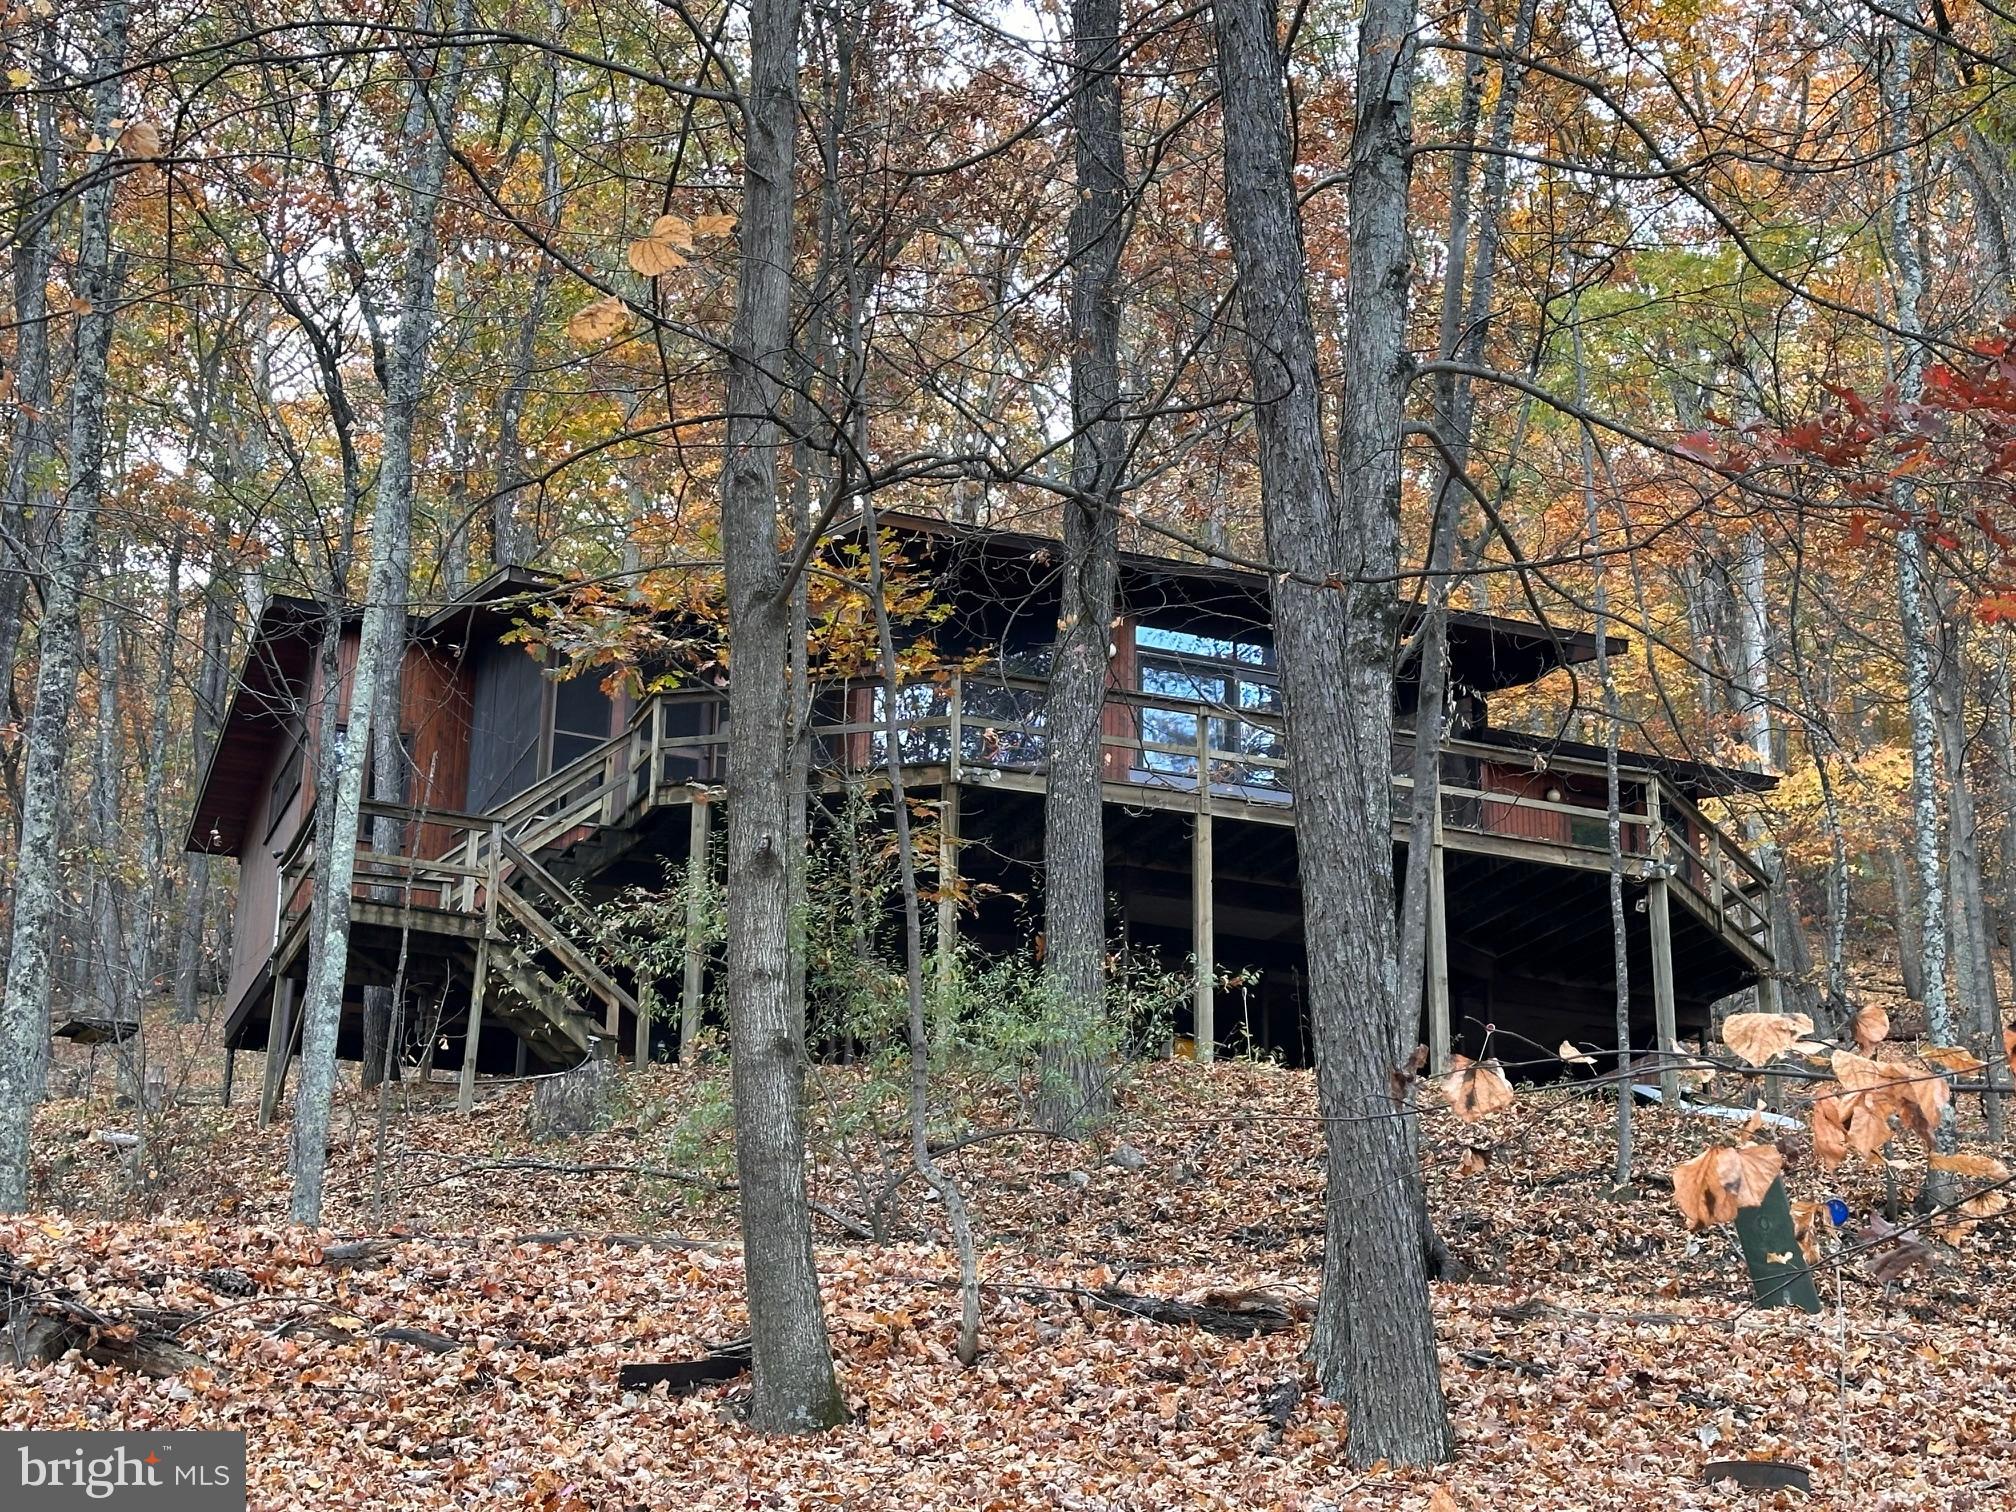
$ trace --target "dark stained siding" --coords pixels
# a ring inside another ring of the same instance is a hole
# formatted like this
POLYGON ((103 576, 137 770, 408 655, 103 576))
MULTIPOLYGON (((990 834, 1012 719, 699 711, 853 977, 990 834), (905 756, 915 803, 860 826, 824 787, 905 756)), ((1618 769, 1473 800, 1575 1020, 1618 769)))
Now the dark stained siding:
MULTIPOLYGON (((408 651, 402 689, 401 727, 409 742, 414 767, 408 790, 415 807, 458 810, 464 806, 469 778, 472 677, 459 657, 416 646, 408 651)), ((423 825, 419 836, 419 855, 439 856, 460 833, 437 825, 423 825)))
POLYGON ((247 819, 243 848, 239 855, 239 878, 233 917, 231 963, 225 998, 227 1008, 234 1008, 264 966, 276 942, 278 877, 277 852, 293 840, 301 814, 305 782, 296 788, 284 814, 271 814, 272 780, 285 753, 278 742, 272 748, 273 768, 256 790, 257 795, 247 819), (264 839, 270 826, 273 837, 264 839))

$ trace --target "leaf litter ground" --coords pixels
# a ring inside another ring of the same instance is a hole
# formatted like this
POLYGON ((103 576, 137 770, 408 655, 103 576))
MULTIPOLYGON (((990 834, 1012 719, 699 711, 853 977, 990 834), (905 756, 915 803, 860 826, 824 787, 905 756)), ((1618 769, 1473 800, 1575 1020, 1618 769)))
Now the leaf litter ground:
MULTIPOLYGON (((161 1380, 73 1356, 37 1369, 0 1368, 0 1427, 240 1427, 249 1434, 253 1506, 633 1508, 1393 1508, 1532 1509, 1822 1506, 1955 1509, 2016 1507, 2016 1268, 2001 1217, 1934 1246, 1935 1260, 1886 1293, 1861 1257, 1823 1275, 1821 1317, 1751 1311, 1732 1230, 1687 1232, 1662 1175, 1728 1133, 1727 1124, 1639 1109, 1637 1195, 1611 1196, 1611 1107, 1574 1090, 1537 1091, 1471 1125, 1433 1108, 1423 1117, 1425 1166, 1438 1227, 1474 1279, 1435 1287, 1442 1370, 1460 1444, 1457 1463, 1428 1473, 1347 1466, 1343 1410, 1312 1395, 1304 1328, 1243 1340, 1154 1324, 1095 1304, 1103 1285, 1174 1299, 1254 1289, 1293 1304, 1314 1298, 1322 1244, 1320 1143, 1309 1076, 1255 1065, 1149 1067, 1126 1087, 1112 1129, 1086 1146, 1009 1137, 951 1156, 983 1227, 984 1357, 972 1372, 955 1362, 954 1264, 917 1189, 881 1245, 823 1224, 821 1271, 853 1423, 818 1440, 766 1440, 736 1420, 745 1379, 677 1399, 618 1387, 622 1363, 691 1358, 746 1328, 728 1169, 665 1134, 667 1113, 717 1094, 673 1068, 633 1078, 613 1126, 587 1138, 531 1147, 522 1136, 524 1089, 498 1093, 466 1121, 431 1103, 394 1120, 378 1168, 373 1106, 358 1098, 339 1118, 327 1232, 284 1228, 286 1126, 256 1131, 249 1111, 179 1108, 162 1121, 151 1219, 93 1217, 133 1208, 117 1150, 88 1140, 103 1104, 55 1102, 38 1123, 39 1175, 63 1208, 0 1223, 0 1250, 109 1313, 160 1307, 194 1314, 179 1340, 209 1363, 161 1380), (1815 1497, 1703 1485, 1705 1460, 1781 1458, 1812 1467, 1815 1497), (352 1265, 327 1262, 327 1245, 380 1238, 352 1265), (375 1336, 389 1326, 441 1335, 431 1346, 375 1336), (665 1237, 652 1248, 600 1236, 665 1237)), ((1885 1197, 1883 1172, 1863 1165, 1826 1173, 1793 1155, 1794 1197, 1841 1196, 1859 1215, 1885 1197)), ((819 1167, 819 1197, 854 1211, 860 1184, 831 1158, 819 1167)))

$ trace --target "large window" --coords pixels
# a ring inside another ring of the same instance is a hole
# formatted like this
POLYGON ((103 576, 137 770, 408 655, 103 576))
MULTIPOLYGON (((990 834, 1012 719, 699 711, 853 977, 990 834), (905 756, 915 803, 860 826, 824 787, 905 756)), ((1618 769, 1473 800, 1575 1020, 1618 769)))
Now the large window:
MULTIPOLYGON (((1140 714, 1143 744, 1197 749, 1200 719, 1209 748, 1212 784, 1285 788, 1283 769, 1239 758, 1283 759, 1286 750, 1277 725, 1263 720, 1280 712, 1280 696, 1271 641, 1262 636, 1220 637, 1143 625, 1136 630, 1140 690, 1151 698, 1167 697, 1169 706, 1146 706, 1140 714)), ((1142 751, 1141 767, 1150 773, 1196 778, 1197 756, 1170 750, 1142 751)))

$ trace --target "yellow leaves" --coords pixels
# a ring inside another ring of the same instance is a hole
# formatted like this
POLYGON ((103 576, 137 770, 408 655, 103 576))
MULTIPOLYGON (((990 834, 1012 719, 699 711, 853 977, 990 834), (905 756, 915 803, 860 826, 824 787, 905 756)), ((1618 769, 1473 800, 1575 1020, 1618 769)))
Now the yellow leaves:
POLYGON ((630 268, 647 277, 659 277, 686 266, 695 247, 695 240, 724 236, 732 232, 737 224, 734 216, 719 214, 702 215, 692 220, 670 213, 657 217, 646 235, 629 242, 626 255, 630 268))
POLYGON ((1871 1005, 1860 1010, 1853 1017, 1850 1024, 1850 1032, 1858 1047, 1866 1054, 1889 1035, 1890 1027, 1887 1012, 1879 1006, 1871 1005))
POLYGON ((1750 1144, 1739 1147, 1717 1146, 1676 1167, 1672 1173, 1676 1202, 1691 1227, 1705 1227, 1733 1221, 1740 1209, 1757 1206, 1783 1169, 1783 1155, 1773 1144, 1750 1144))
POLYGON ((1511 1105, 1515 1100, 1512 1088, 1496 1061, 1473 1063, 1462 1055, 1453 1058, 1454 1068, 1441 1085, 1454 1114, 1461 1121, 1472 1122, 1511 1105))
POLYGON ((1730 1016, 1724 1023, 1723 1038, 1728 1047, 1751 1065, 1762 1066, 1810 1035, 1813 1025, 1809 1016, 1802 1014, 1765 1013, 1742 1013, 1730 1016))
POLYGON ((608 297, 586 304, 570 318, 566 327, 568 335, 578 344, 585 346, 600 345, 617 337, 629 328, 630 318, 626 304, 620 298, 608 297))
POLYGON ((682 217, 668 214, 657 218, 646 236, 630 241, 626 259, 635 271, 647 277, 655 277, 672 272, 686 265, 686 255, 693 248, 693 226, 682 217))
POLYGON ((26 70, 16 67, 8 70, 6 74, 7 83, 12 89, 27 89, 33 82, 33 76, 26 70))

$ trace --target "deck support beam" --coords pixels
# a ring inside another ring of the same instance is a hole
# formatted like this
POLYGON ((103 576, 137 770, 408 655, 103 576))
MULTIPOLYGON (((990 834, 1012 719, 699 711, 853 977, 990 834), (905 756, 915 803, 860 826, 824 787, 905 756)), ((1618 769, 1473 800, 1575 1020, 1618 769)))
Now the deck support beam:
POLYGON ((1214 821, 1208 809, 1201 806, 1193 818, 1192 907, 1194 970, 1193 1042, 1196 1061, 1209 1064, 1215 1057, 1215 1011, 1216 1003, 1215 932, 1214 821))
POLYGON ((711 802, 696 789, 691 803, 682 993, 678 1053, 680 1064, 690 1064, 697 1051, 697 1042, 701 1030, 706 959, 703 938, 706 922, 705 882, 708 876, 711 822, 711 802))
POLYGON ((229 1108, 232 1102, 235 1076, 235 1059, 238 1048, 234 1045, 227 1045, 223 1074, 223 1078, 220 1101, 223 1107, 229 1108))
POLYGON ((948 1020, 956 968, 958 937, 959 848, 961 841, 959 787, 954 777, 949 775, 941 789, 937 896, 936 903, 935 964, 941 1025, 948 1020))
MULTIPOLYGON (((1660 875, 1648 884, 1647 905, 1650 930, 1655 1027, 1660 1070, 1659 1083, 1664 1106, 1677 1108, 1680 1098, 1680 1080, 1677 1066, 1671 1063, 1673 1048, 1677 1043, 1677 1013, 1668 879, 1660 875)), ((1621 1073, 1628 1074, 1628 1045, 1619 1047, 1621 1073)))
POLYGON ((471 989, 470 1005, 462 1061, 458 1078, 457 1111, 464 1116, 472 1112, 474 1089, 480 1045, 484 1004, 489 973, 489 940, 487 936, 478 943, 471 989))
POLYGON ((1442 1076, 1449 1071, 1452 1051, 1452 1016, 1451 1012, 1446 883, 1444 871, 1444 849, 1440 841, 1439 830, 1428 855, 1425 966, 1429 1067, 1431 1075, 1442 1076))
POLYGON ((261 1129, 270 1125, 276 1113, 292 1043, 292 1031, 298 987, 293 978, 282 975, 275 979, 273 1007, 270 1012, 261 1095, 257 1124, 261 1129))

